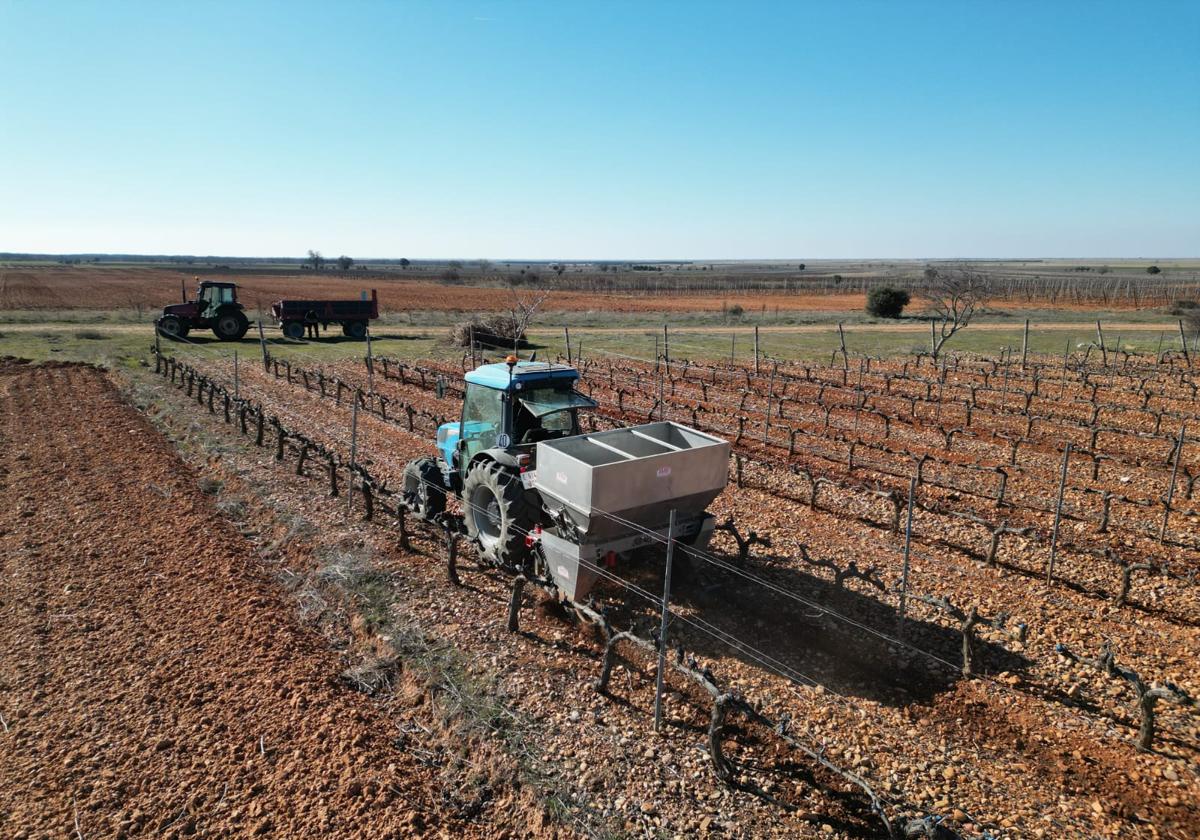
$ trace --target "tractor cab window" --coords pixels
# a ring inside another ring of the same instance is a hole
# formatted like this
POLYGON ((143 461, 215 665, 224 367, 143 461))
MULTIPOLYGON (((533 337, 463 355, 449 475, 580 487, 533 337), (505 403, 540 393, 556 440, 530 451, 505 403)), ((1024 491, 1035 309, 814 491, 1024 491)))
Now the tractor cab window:
POLYGON ((579 433, 577 410, 595 408, 596 403, 587 397, 574 391, 568 386, 535 388, 519 393, 519 408, 515 421, 515 442, 522 444, 535 443, 539 441, 571 436, 579 433))
POLYGON ((466 456, 463 463, 468 463, 473 456, 479 452, 494 447, 501 431, 503 411, 502 391, 467 382, 463 406, 461 438, 466 444, 466 456))
POLYGON ((230 286, 206 286, 201 293, 202 310, 212 316, 222 305, 234 303, 234 288, 230 286))

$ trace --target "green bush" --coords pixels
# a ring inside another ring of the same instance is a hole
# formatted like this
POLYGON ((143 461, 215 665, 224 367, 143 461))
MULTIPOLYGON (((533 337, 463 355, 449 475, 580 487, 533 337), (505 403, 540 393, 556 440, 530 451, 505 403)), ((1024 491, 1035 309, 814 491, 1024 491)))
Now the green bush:
POLYGON ((1146 270, 1148 274, 1157 274, 1161 273, 1161 269, 1156 265, 1150 265, 1146 270))
POLYGON ((868 314, 875 317, 896 319, 900 317, 905 306, 909 304, 911 298, 908 291, 890 286, 881 286, 871 290, 868 295, 865 309, 868 314))

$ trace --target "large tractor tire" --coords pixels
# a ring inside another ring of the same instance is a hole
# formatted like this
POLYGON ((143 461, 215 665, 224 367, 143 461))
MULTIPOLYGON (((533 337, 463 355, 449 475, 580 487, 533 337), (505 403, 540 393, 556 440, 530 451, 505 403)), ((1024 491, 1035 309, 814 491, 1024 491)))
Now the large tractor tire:
POLYGON ((249 328, 249 321, 243 313, 237 310, 219 314, 213 324, 212 329, 217 338, 222 341, 233 341, 242 340, 249 328))
POLYGON ((463 483, 462 497, 465 523, 468 535, 478 548, 481 559, 506 568, 520 568, 528 553, 526 537, 538 521, 538 510, 528 501, 518 476, 514 471, 494 462, 483 462, 472 467, 463 483))
POLYGON ((343 331, 349 338, 362 340, 366 335, 367 331, 367 324, 363 321, 350 321, 343 324, 343 331))
POLYGON ((431 521, 446 509, 446 493, 442 483, 442 473, 433 458, 421 458, 409 462, 405 467, 403 488, 404 497, 414 512, 424 520, 431 521))
POLYGON ((282 331, 287 338, 298 340, 303 340, 305 333, 305 326, 303 322, 299 321, 288 321, 283 324, 282 331))
POLYGON ((164 315, 157 321, 157 329, 160 335, 172 339, 181 339, 186 337, 189 331, 189 325, 182 319, 174 315, 164 315))

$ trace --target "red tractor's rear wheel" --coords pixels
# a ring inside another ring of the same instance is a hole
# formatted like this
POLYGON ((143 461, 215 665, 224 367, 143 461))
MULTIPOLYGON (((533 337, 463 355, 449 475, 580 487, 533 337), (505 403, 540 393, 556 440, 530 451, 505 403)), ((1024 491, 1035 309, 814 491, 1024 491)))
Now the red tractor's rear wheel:
POLYGON ((217 338, 223 341, 235 341, 243 338, 249 327, 249 321, 241 311, 233 311, 220 314, 213 324, 212 329, 217 338))

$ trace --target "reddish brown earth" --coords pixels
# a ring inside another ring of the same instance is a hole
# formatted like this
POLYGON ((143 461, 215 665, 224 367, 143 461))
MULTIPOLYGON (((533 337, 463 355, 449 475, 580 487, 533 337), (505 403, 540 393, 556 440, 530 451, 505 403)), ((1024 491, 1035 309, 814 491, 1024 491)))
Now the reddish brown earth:
MULTIPOLYGON (((720 679, 820 730, 832 751, 891 793, 936 812, 987 822, 993 837, 1195 837, 1197 824, 1196 727, 1189 710, 1162 704, 1156 751, 1141 754, 1131 743, 1137 725, 1127 688, 1105 674, 1065 664, 1054 650, 1057 642, 1091 654, 1107 638, 1120 650, 1120 661, 1155 679, 1176 681, 1194 696, 1196 590, 1189 578, 1139 579, 1132 596, 1138 604, 1113 605, 1113 570, 1074 548, 1061 547, 1057 576, 1070 586, 1044 585, 1045 545, 1012 542, 1004 550, 1005 566, 988 566, 953 546, 977 543, 959 520, 925 510, 915 526, 912 583, 921 592, 945 595, 957 604, 978 604, 987 615, 1005 611, 1031 623, 1028 640, 1021 642, 989 630, 991 664, 974 680, 944 680, 927 670, 894 683, 896 666, 873 671, 865 648, 821 642, 829 626, 807 626, 795 607, 751 587, 720 586, 718 597, 684 587, 682 614, 704 617, 819 680, 825 688, 808 694, 685 629, 687 648, 703 655, 720 679)), ((774 546, 747 567, 778 585, 812 593, 877 626, 893 627, 876 594, 856 583, 858 595, 821 588, 798 559, 801 542, 844 567, 850 561, 875 563, 893 593, 901 570, 894 544, 902 537, 870 523, 888 521, 844 486, 830 488, 830 500, 818 510, 804 503, 778 444, 764 454, 778 461, 717 500, 713 512, 771 536, 774 546)), ((328 446, 345 451, 350 400, 322 399, 314 386, 251 369, 241 379, 241 390, 328 446)), ((398 481, 405 459, 428 452, 434 422, 411 433, 372 414, 359 417, 359 453, 370 452, 372 473, 398 481)), ((404 383, 376 367, 375 387, 434 414, 457 415, 456 397, 432 392, 437 371, 455 381, 455 367, 425 368, 423 388, 411 368, 404 383)), ((616 398, 605 364, 595 363, 588 374, 600 403, 626 421, 642 421, 650 410, 644 381, 631 378, 629 365, 610 371, 627 390, 624 413, 612 410, 616 398)), ((1138 465, 1113 434, 1100 439, 1113 456, 1130 462, 1106 467, 1091 483, 1104 488, 1117 476, 1141 469, 1146 493, 1161 487, 1163 452, 1154 455, 1148 439, 1139 439, 1138 451, 1154 462, 1138 465)), ((1192 568, 1195 551, 1148 541, 1127 530, 1137 513, 1127 506, 1105 539, 1148 558, 1171 554, 1174 568, 1192 568)), ((1022 455, 1021 493, 1054 493, 1057 459, 1032 440, 1022 455)), ((958 640, 941 614, 918 606, 924 621, 911 638, 953 660, 958 640)), ((713 412, 705 422, 726 423, 745 381, 761 392, 768 380, 740 376, 707 388, 713 412)), ((326 366, 323 372, 367 389, 361 362, 326 366)), ((1084 390, 1074 386, 1061 397, 1052 397, 1065 419, 1083 409, 1084 390)), ((972 459, 988 463, 1008 458, 1007 447, 971 442, 972 459)), ((921 411, 921 429, 957 423, 947 395, 944 415, 921 411)), ((700 400, 704 393, 694 380, 670 385, 677 397, 700 400)), ((1179 407, 1175 386, 1156 388, 1153 406, 1179 407)), ((1134 397, 1116 383, 1103 393, 1109 409, 1134 397)), ((1183 537, 1192 532, 1195 519, 1179 510, 1173 525, 1183 537)), ((1001 424, 1005 415, 980 409, 972 425, 1001 424)), ((210 363, 203 368, 228 386, 230 370, 210 363)), ((813 465, 832 481, 849 478, 830 465, 813 465)), ((738 449, 754 454, 760 433, 754 430, 738 449)), ((776 426, 799 421, 801 409, 792 406, 776 426)), ((923 451, 916 437, 905 437, 906 453, 923 451)), ((944 444, 931 436, 927 451, 943 455, 944 444)), ((662 583, 652 576, 637 581, 654 592, 662 583)), ((546 667, 530 657, 527 668, 537 677, 546 667)), ((1086 536, 1074 521, 1069 528, 1072 541, 1086 536)), ((1011 509, 1004 516, 1032 516, 1031 511, 1011 509)), ((854 434, 871 436, 865 419, 854 434)), ((740 410, 753 415, 753 401, 740 410)))
POLYGON ((0 595, 0 836, 13 837, 342 836, 369 837, 463 836, 463 826, 440 814, 429 784, 433 772, 393 746, 386 723, 368 698, 337 683, 337 661, 316 636, 301 626, 256 565, 248 542, 221 516, 165 440, 121 399, 100 370, 81 366, 31 366, 7 361, 0 366, 0 565, 4 580, 0 595))
MULTIPOLYGON (((190 273, 153 268, 99 267, 0 268, 0 310, 103 310, 144 308, 149 312, 181 299, 181 281, 192 295, 197 281, 190 273)), ((446 285, 430 274, 412 276, 357 274, 238 275, 234 273, 215 278, 239 283, 242 301, 253 311, 283 297, 356 298, 364 290, 377 289, 383 312, 400 312, 413 310, 472 311, 504 310, 513 304, 510 290, 496 286, 446 285)), ((862 294, 810 294, 731 290, 727 293, 645 293, 617 292, 606 294, 572 291, 551 291, 544 305, 550 311, 679 312, 717 312, 736 304, 748 312, 836 312, 861 311, 866 297, 862 294)), ((1004 309, 1045 308, 1045 302, 1004 301, 1004 309)), ((1105 310, 1132 308, 1119 304, 1109 304, 1105 310)), ((913 307, 924 306, 922 299, 914 299, 913 307)))
MULTIPOLYGON (((56 309, 133 309, 140 304, 152 310, 181 299, 181 280, 193 295, 196 279, 185 272, 145 268, 38 268, 0 270, 0 310, 56 309)), ((241 299, 251 310, 284 297, 357 298, 363 290, 377 289, 384 312, 430 309, 442 311, 478 311, 504 309, 513 302, 509 290, 494 286, 446 285, 429 276, 422 278, 354 274, 346 277, 327 273, 287 276, 231 275, 215 278, 239 283, 241 299)), ((546 308, 559 311, 717 311, 736 302, 747 310, 828 311, 862 308, 864 295, 811 295, 763 293, 641 295, 628 293, 600 294, 556 290, 547 297, 546 308)))

